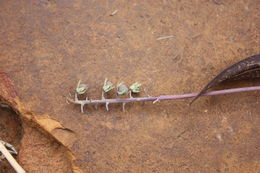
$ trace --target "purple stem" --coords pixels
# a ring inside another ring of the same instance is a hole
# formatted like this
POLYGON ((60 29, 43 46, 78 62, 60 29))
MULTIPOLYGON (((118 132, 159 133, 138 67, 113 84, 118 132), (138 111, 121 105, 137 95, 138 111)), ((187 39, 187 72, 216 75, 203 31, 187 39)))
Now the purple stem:
MULTIPOLYGON (((123 99, 114 99, 88 100, 78 100, 76 97, 75 100, 69 99, 68 100, 73 103, 82 105, 83 106, 86 104, 91 104, 114 103, 122 103, 137 102, 150 101, 169 100, 183 99, 187 98, 191 98, 197 96, 198 93, 190 93, 192 94, 174 95, 162 95, 155 97, 150 97, 152 96, 146 97, 129 98, 123 99)), ((220 90, 216 91, 208 92, 202 95, 203 96, 210 96, 215 95, 228 94, 240 92, 255 91, 260 90, 260 86, 255 86, 253 87, 249 87, 239 88, 220 90)))

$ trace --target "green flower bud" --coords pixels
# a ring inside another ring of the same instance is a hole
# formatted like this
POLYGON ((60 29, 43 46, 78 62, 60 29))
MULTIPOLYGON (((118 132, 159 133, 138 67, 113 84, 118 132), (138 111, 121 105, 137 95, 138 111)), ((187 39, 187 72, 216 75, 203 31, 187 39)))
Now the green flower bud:
POLYGON ((87 89, 88 89, 88 85, 79 83, 82 81, 79 81, 76 89, 77 94, 82 94, 86 93, 87 89))
POLYGON ((117 86, 117 94, 120 95, 124 95, 128 94, 128 90, 129 91, 127 87, 127 86, 122 83, 119 83, 117 86))
POLYGON ((104 92, 108 92, 113 89, 114 89, 113 83, 109 81, 108 82, 106 78, 103 86, 103 90, 104 92))
POLYGON ((140 91, 141 84, 137 82, 136 82, 130 86, 131 91, 134 93, 139 93, 140 91))

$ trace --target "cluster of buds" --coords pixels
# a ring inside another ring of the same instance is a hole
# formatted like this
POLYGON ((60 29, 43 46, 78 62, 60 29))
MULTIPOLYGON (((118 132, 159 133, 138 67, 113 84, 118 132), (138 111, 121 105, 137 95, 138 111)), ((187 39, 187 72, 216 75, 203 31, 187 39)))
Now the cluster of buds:
MULTIPOLYGON (((133 98, 132 94, 136 94, 140 93, 141 89, 141 84, 137 82, 133 83, 129 88, 122 82, 118 83, 115 87, 113 83, 111 82, 106 78, 103 85, 102 89, 102 93, 101 98, 103 100, 107 99, 105 98, 105 94, 106 94, 112 91, 114 88, 116 88, 116 93, 117 97, 124 96, 125 96, 129 95, 131 99, 132 98, 133 98)), ((79 81, 76 88, 76 95, 82 95, 86 93, 88 89, 88 85, 86 84, 82 84, 81 81, 79 81)), ((108 105, 110 103, 106 102, 106 107, 107 111, 109 110, 108 105)), ((123 112, 125 109, 125 103, 123 103, 123 112)))
MULTIPOLYGON (((141 84, 137 82, 133 83, 129 88, 122 82, 121 82, 117 84, 116 88, 116 92, 117 96, 129 95, 127 94, 129 94, 132 99, 132 93, 136 94, 139 93, 140 93, 141 84)), ((112 82, 111 82, 106 79, 105 80, 103 87, 103 93, 107 93, 113 89, 115 88, 112 82)), ((104 94, 102 94, 102 98, 104 99, 104 94)))

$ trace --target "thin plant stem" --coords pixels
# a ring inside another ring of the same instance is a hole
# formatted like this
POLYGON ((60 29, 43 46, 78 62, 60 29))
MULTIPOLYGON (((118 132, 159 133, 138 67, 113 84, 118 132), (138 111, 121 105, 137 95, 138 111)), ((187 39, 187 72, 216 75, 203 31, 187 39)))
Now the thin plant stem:
MULTIPOLYGON (((151 101, 155 103, 158 101, 165 100, 174 100, 181 99, 192 98, 198 95, 198 93, 189 93, 191 94, 173 95, 169 95, 151 96, 145 97, 125 98, 108 99, 94 100, 87 100, 89 99, 83 100, 78 100, 77 95, 75 95, 75 100, 73 100, 69 98, 67 98, 70 102, 81 105, 82 110, 83 108, 83 106, 87 104, 102 104, 121 103, 138 102, 142 102, 151 101)), ((251 87, 237 88, 221 90, 208 92, 202 95, 203 96, 209 96, 218 95, 235 93, 252 91, 256 91, 260 90, 260 86, 255 86, 251 87)))

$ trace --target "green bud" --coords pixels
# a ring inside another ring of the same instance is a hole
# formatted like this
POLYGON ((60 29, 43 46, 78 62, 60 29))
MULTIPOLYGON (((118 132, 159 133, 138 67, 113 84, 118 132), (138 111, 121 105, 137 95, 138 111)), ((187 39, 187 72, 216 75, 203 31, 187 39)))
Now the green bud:
POLYGON ((140 91, 141 84, 137 82, 136 82, 130 86, 131 91, 134 93, 139 93, 140 91))
POLYGON ((108 92, 114 88, 113 84, 111 83, 113 82, 107 81, 107 80, 106 78, 103 86, 103 90, 104 92, 108 92))
POLYGON ((88 89, 88 85, 84 84, 80 84, 81 81, 79 81, 76 89, 77 94, 82 94, 86 93, 87 89, 88 89))
POLYGON ((128 94, 128 90, 129 91, 127 87, 127 86, 122 83, 119 83, 117 86, 117 94, 120 95, 124 95, 128 94))

